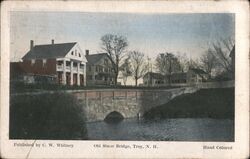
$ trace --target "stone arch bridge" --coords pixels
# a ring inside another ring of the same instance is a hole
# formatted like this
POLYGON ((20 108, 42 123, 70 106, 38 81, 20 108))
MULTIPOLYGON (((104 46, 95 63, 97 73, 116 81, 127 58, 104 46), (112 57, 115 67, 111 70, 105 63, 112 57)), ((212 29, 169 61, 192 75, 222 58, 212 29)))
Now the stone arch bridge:
POLYGON ((143 114, 147 111, 152 108, 168 102, 177 96, 188 93, 194 93, 199 89, 196 87, 183 87, 185 88, 168 89, 164 90, 164 89, 157 90, 151 89, 153 90, 122 89, 114 89, 92 90, 86 90, 76 91, 72 92, 73 94, 78 100, 83 107, 85 112, 87 122, 104 120, 109 114, 113 112, 117 112, 121 114, 125 118, 133 118, 143 114))

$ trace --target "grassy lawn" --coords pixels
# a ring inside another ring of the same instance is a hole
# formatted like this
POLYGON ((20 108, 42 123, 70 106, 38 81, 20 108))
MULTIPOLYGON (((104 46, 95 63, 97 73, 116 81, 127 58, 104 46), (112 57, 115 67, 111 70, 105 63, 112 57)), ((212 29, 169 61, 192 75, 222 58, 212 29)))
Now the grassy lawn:
POLYGON ((87 131, 85 125, 83 112, 81 106, 76 103, 75 99, 71 96, 67 94, 56 94, 29 95, 11 96, 10 105, 10 139, 65 139, 63 140, 72 139, 87 139, 87 131))
POLYGON ((200 90, 195 93, 191 94, 182 95, 175 98, 168 103, 154 108, 150 110, 144 114, 145 119, 150 119, 173 118, 217 118, 230 119, 234 119, 234 88, 219 88, 215 89, 204 89, 200 90))

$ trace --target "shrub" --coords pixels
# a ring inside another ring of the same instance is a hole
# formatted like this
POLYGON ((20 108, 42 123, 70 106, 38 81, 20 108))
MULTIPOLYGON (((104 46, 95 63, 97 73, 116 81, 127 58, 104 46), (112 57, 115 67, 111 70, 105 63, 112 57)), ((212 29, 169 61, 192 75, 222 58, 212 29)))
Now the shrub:
POLYGON ((217 88, 215 89, 203 89, 196 92, 192 94, 187 94, 179 96, 175 98, 169 102, 160 106, 153 108, 144 114, 144 117, 147 119, 171 118, 221 118, 234 119, 234 88, 217 88))
POLYGON ((86 139, 87 135, 87 131, 85 125, 84 118, 84 114, 82 108, 76 101, 74 97, 68 94, 62 93, 57 93, 53 94, 27 95, 11 96, 10 107, 10 138, 13 139, 58 139, 62 140, 69 139, 86 139))

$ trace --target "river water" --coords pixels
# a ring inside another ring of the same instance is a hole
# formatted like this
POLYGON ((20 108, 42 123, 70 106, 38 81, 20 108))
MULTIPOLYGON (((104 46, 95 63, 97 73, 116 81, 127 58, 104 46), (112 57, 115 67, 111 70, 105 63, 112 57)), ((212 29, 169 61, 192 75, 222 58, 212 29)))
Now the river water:
POLYGON ((87 123, 88 138, 91 140, 125 140, 148 141, 234 141, 234 124, 233 120, 227 119, 214 119, 204 118, 200 119, 186 118, 182 118, 178 119, 165 119, 154 121, 149 121, 133 119, 125 119, 118 123, 108 123, 104 121, 87 123))

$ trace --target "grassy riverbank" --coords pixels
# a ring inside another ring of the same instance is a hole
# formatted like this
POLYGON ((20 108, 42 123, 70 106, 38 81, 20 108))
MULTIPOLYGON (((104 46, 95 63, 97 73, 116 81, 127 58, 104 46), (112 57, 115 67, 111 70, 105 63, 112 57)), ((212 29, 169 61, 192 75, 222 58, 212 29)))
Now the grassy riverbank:
POLYGON ((215 89, 204 89, 200 90, 195 93, 178 96, 168 103, 152 109, 143 115, 147 119, 151 119, 174 118, 217 118, 230 119, 234 119, 234 88, 219 88, 215 89))
POLYGON ((11 85, 10 90, 12 94, 15 93, 33 92, 48 91, 53 91, 72 90, 87 90, 106 89, 148 89, 146 90, 164 89, 179 88, 175 86, 154 87, 140 86, 132 86, 116 85, 118 86, 112 85, 105 85, 87 86, 71 86, 67 85, 49 84, 31 84, 15 83, 11 83, 11 85))
POLYGON ((25 95, 11 96, 10 105, 10 138, 13 139, 58 139, 62 140, 73 139, 87 139, 87 131, 85 125, 84 118, 83 120, 84 115, 82 109, 76 102, 74 98, 68 94, 64 94, 54 94, 32 95, 25 95))

